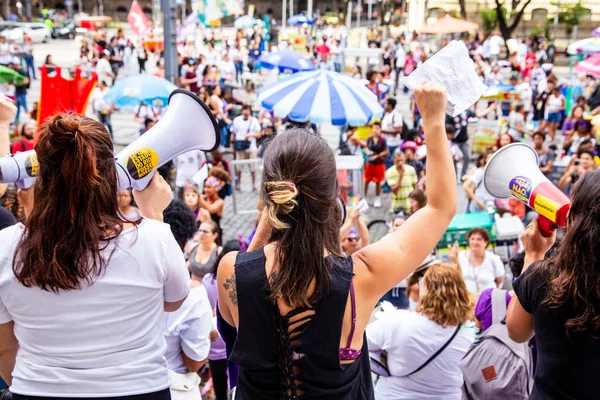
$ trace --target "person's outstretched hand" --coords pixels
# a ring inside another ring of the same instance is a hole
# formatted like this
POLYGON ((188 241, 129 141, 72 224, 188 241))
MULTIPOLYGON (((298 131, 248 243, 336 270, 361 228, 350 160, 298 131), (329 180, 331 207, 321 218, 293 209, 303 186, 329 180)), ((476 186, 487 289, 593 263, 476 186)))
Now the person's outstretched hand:
POLYGON ((156 171, 153 177, 147 187, 141 191, 133 190, 133 196, 143 216, 147 218, 163 221, 163 212, 171 202, 172 198, 171 188, 161 175, 156 171))
POLYGON ((424 124, 438 123, 445 127, 445 120, 447 101, 446 88, 439 83, 422 80, 417 86, 414 92, 417 105, 420 113, 423 119, 424 124))

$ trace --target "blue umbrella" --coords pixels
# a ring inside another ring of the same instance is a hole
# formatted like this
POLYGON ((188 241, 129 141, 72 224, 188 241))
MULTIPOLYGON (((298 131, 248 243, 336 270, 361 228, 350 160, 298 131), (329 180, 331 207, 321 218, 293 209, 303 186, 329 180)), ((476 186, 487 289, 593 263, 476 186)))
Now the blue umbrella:
POLYGON ((296 26, 306 24, 311 25, 313 24, 313 20, 308 18, 308 17, 303 14, 298 14, 291 17, 287 20, 287 24, 291 26, 296 26))
POLYGON ((256 25, 258 21, 254 18, 248 15, 243 15, 245 16, 240 17, 234 21, 234 27, 237 29, 246 29, 251 28, 256 25))
POLYGON ((142 103, 152 104, 156 100, 161 100, 164 105, 168 104, 168 100, 171 93, 177 87, 168 80, 147 74, 140 74, 131 76, 118 81, 107 93, 106 98, 112 101, 118 107, 135 107, 142 103))
POLYGON ((315 69, 314 64, 307 58, 296 52, 286 50, 279 52, 263 53, 259 58, 262 67, 269 69, 273 69, 278 68, 281 73, 294 73, 304 71, 311 71, 315 69))
POLYGON ((258 98, 262 106, 269 110, 273 110, 276 115, 282 118, 286 117, 299 122, 310 121, 317 124, 330 123, 338 126, 342 125, 361 126, 366 124, 373 118, 381 118, 384 111, 377 98, 373 93, 357 80, 335 72, 320 69, 315 71, 297 73, 287 78, 263 87, 259 92, 258 98))

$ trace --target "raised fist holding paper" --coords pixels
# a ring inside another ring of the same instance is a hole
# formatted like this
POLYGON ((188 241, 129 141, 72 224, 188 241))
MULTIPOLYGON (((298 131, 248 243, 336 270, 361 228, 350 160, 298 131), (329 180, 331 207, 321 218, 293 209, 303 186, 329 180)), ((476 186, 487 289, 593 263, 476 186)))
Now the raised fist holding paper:
POLYGON ((442 84, 434 82, 422 80, 414 90, 416 102, 424 123, 440 123, 444 127, 447 100, 446 89, 442 84))

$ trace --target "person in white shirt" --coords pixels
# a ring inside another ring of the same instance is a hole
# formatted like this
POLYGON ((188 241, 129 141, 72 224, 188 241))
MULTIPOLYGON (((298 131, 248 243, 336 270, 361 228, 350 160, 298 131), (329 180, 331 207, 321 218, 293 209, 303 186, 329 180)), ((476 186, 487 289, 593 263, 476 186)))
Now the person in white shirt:
POLYGON ((146 125, 146 120, 149 119, 155 122, 157 122, 160 116, 160 108, 146 103, 142 102, 138 107, 134 116, 135 121, 139 124, 140 129, 140 133, 145 131, 146 125))
POLYGON ((450 258, 452 263, 460 269, 468 290, 475 295, 479 295, 482 291, 492 288, 500 288, 504 282, 505 270, 504 265, 499 256, 487 250, 490 240, 489 232, 483 228, 473 228, 466 235, 469 245, 469 249, 458 252, 458 247, 453 245, 450 249, 450 258))
MULTIPOLYGON (((463 188, 469 201, 467 212, 472 213, 474 212, 485 211, 486 203, 495 201, 495 198, 488 192, 483 183, 483 177, 485 166, 479 168, 471 175, 466 178, 463 184, 463 188)), ((486 157, 486 165, 492 155, 489 153, 486 157)))
POLYGON ((404 74, 403 72, 404 70, 407 55, 405 49, 405 42, 403 38, 401 38, 399 43, 395 52, 395 68, 396 78, 394 91, 396 91, 399 85, 399 81, 404 74))
POLYGON ((10 46, 7 42, 7 41, 6 37, 2 36, 0 36, 0 65, 2 65, 8 67, 12 60, 12 56, 10 52, 10 46))
POLYGON ((100 58, 97 62, 96 67, 96 71, 98 78, 98 82, 102 81, 109 85, 114 80, 115 76, 113 72, 109 61, 110 55, 110 51, 104 49, 100 56, 100 58))
POLYGON ((504 42, 503 38, 498 34, 500 33, 496 31, 490 38, 489 41, 489 51, 490 57, 492 61, 498 61, 500 52, 501 51, 501 47, 504 43, 504 42))
POLYGON ((194 175, 199 171, 206 159, 204 152, 197 150, 190 150, 174 158, 173 163, 176 168, 176 178, 175 183, 177 190, 178 198, 182 198, 184 189, 187 184, 196 185, 196 184, 193 180, 194 175))
POLYGON ((388 98, 385 105, 383 117, 381 121, 381 129, 387 144, 389 153, 386 162, 386 169, 392 166, 393 155, 395 150, 400 146, 402 139, 403 119, 402 115, 395 110, 397 102, 394 98, 388 98))
POLYGON ((415 312, 406 310, 385 311, 378 314, 379 319, 366 326, 366 333, 369 350, 387 353, 387 365, 390 376, 380 376, 375 386, 375 400, 422 400, 431 399, 460 400, 462 395, 463 374, 459 367, 460 362, 475 339, 475 326, 469 322, 472 312, 471 299, 459 270, 447 264, 439 264, 429 268, 419 284, 420 294, 420 302, 415 312))
MULTIPOLYGON (((71 114, 51 118, 42 128, 36 149, 39 162, 39 174, 34 189, 21 191, 20 196, 27 218, 26 225, 18 224, 0 231, 0 375, 10 386, 12 392, 19 395, 67 398, 98 398, 132 396, 137 399, 168 400, 170 384, 165 356, 164 313, 177 311, 189 294, 189 276, 183 255, 168 226, 162 222, 162 213, 171 200, 170 186, 156 173, 145 190, 133 194, 144 218, 137 224, 123 220, 118 211, 116 166, 114 161, 113 144, 103 125, 87 117, 71 114)), ((152 173, 152 165, 132 156, 132 165, 139 174, 152 173)))
POLYGON ((222 87, 226 86, 230 86, 234 81, 236 70, 235 64, 230 60, 228 53, 225 53, 221 61, 218 65, 219 70, 220 74, 220 84, 222 87))
POLYGON ((97 114, 99 122, 105 125, 109 132, 112 138, 113 132, 111 121, 111 116, 115 108, 113 103, 105 97, 108 92, 108 87, 105 81, 98 80, 98 86, 94 90, 92 94, 92 106, 93 112, 97 114))
MULTIPOLYGON (((251 107, 245 104, 242 108, 242 114, 234 119, 231 128, 231 143, 232 149, 235 153, 236 160, 251 160, 257 158, 257 145, 256 140, 262 137, 260 125, 257 118, 251 116, 251 107)), ((256 190, 255 182, 256 178, 256 164, 249 164, 253 191, 256 190)), ((237 179, 236 186, 236 190, 240 191, 241 185, 241 179, 242 167, 236 168, 237 179)))
POLYGON ((526 115, 527 115, 531 112, 532 106, 533 90, 531 86, 529 78, 525 78, 523 82, 519 84, 516 88, 516 92, 518 93, 521 100, 523 104, 523 108, 526 115))

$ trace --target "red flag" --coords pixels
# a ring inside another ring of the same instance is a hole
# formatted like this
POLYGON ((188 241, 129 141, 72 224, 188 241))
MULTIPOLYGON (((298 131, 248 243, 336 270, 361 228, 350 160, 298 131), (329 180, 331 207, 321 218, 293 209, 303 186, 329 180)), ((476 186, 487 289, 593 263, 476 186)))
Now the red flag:
POLYGON ((151 28, 151 24, 145 14, 142 8, 136 0, 134 0, 132 3, 129 14, 127 20, 136 34, 143 37, 147 31, 151 28))

